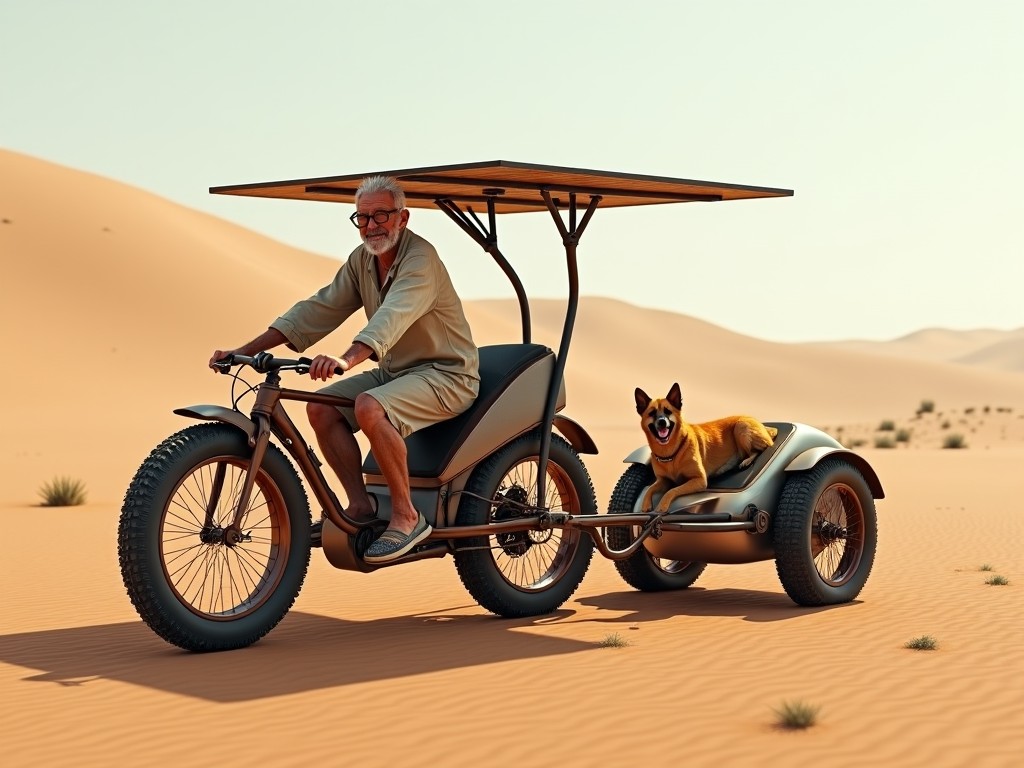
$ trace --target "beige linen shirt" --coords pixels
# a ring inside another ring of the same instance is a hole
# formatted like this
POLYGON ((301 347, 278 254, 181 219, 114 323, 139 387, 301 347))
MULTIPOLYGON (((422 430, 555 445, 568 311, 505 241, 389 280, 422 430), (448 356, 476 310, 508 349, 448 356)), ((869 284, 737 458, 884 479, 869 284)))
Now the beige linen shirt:
POLYGON ((286 336, 291 347, 300 353, 325 337, 361 307, 369 322, 353 339, 373 349, 372 357, 388 377, 396 377, 413 370, 429 368, 479 379, 478 354, 461 302, 435 249, 427 240, 405 228, 400 238, 397 256, 382 286, 378 284, 375 256, 360 244, 338 271, 333 281, 305 300, 300 301, 270 325, 286 336))

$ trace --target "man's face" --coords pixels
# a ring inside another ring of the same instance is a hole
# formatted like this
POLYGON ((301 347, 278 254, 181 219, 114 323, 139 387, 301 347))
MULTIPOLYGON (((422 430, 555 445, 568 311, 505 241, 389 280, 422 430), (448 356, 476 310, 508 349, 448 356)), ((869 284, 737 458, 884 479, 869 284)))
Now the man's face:
MULTIPOLYGON (((402 231, 406 227, 409 216, 408 209, 390 214, 386 222, 380 223, 371 218, 365 227, 359 229, 361 238, 368 250, 375 255, 385 254, 396 246, 402 231)), ((355 213, 371 215, 378 212, 391 211, 395 208, 393 196, 388 192, 372 192, 360 196, 355 213)))

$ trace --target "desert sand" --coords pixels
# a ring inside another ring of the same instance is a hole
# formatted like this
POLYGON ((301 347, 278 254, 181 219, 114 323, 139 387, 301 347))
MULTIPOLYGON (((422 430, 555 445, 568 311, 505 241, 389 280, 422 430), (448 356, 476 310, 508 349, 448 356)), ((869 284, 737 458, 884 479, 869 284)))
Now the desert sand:
MULTIPOLYGON (((857 450, 876 468, 886 493, 878 502, 879 544, 873 572, 856 602, 823 609, 797 608, 784 593, 772 562, 709 566, 693 588, 651 595, 633 591, 598 553, 574 597, 550 617, 498 620, 472 602, 447 557, 364 574, 335 570, 317 550, 293 611, 265 638, 246 650, 201 656, 167 645, 141 622, 126 596, 117 564, 116 533, 123 492, 149 449, 188 422, 170 411, 185 404, 228 401, 230 381, 204 368, 211 350, 250 339, 293 302, 328 281, 338 265, 121 183, 0 150, 0 304, 4 355, 0 514, 4 527, 0 577, 0 741, 7 766, 312 764, 589 766, 626 765, 1010 766, 1024 753, 1024 566, 1018 476, 1024 456, 1024 339, 1021 332, 926 330, 893 342, 773 343, 735 334, 691 317, 589 296, 581 304, 567 374, 568 414, 588 428, 601 452, 586 459, 600 504, 605 504, 631 450, 642 444, 631 395, 637 385, 654 394, 681 382, 687 418, 696 422, 734 412, 816 425, 857 450), (38 488, 58 475, 82 479, 89 492, 83 507, 41 507, 38 488), (800 732, 779 728, 775 711, 789 701, 821 707, 815 726, 800 732), (936 650, 912 651, 904 644, 927 634, 937 641, 936 650), (966 448, 942 448, 954 433, 966 448)), ((517 341, 518 312, 510 299, 466 302, 478 344, 517 341)), ((565 307, 555 300, 534 304, 535 340, 556 347, 565 307)), ((315 351, 340 351, 358 325, 350 321, 315 351)))

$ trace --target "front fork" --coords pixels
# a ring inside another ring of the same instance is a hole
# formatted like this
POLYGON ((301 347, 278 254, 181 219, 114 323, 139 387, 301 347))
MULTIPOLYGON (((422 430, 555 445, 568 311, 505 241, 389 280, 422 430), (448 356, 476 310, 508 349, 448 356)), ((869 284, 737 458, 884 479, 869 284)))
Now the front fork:
MULTIPOLYGON (((232 545, 244 538, 241 527, 251 499, 256 477, 259 471, 268 446, 271 433, 268 415, 255 411, 252 415, 256 426, 255 433, 249 436, 249 445, 253 450, 240 492, 234 504, 234 512, 231 523, 224 531, 224 543, 232 545)), ((227 464, 222 461, 217 465, 211 485, 205 512, 204 530, 211 531, 217 529, 216 512, 220 503, 226 476, 227 464)))

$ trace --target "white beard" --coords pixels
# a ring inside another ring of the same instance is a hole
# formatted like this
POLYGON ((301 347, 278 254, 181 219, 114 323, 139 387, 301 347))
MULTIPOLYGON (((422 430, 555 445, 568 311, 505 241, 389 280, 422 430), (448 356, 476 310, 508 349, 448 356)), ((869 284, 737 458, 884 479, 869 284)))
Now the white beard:
POLYGON ((394 229, 388 236, 383 239, 368 240, 365 234, 362 237, 366 249, 374 255, 378 256, 383 254, 395 247, 401 235, 401 229, 394 229))

